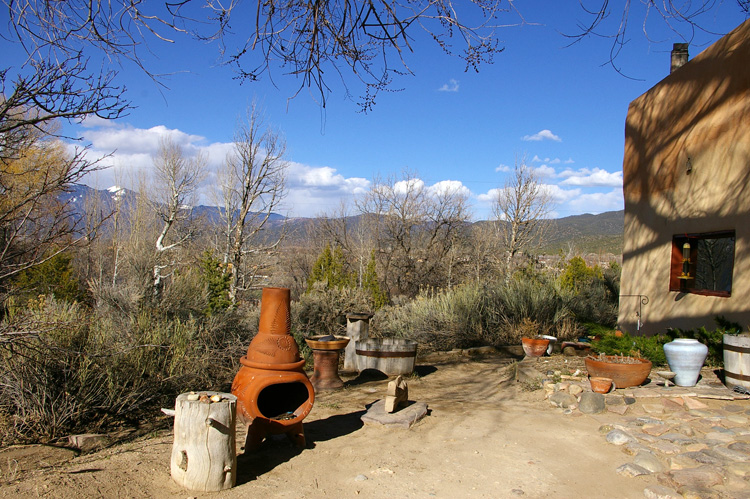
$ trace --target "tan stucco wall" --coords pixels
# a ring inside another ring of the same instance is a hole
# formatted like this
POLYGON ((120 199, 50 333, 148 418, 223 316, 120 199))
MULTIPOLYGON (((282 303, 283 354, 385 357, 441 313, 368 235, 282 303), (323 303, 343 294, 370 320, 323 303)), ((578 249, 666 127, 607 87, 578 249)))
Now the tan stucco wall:
MULTIPOLYGON (((696 328, 703 325, 713 329, 715 316, 722 315, 747 327, 750 323, 750 21, 747 21, 631 103, 626 122, 624 162, 625 233, 621 295, 645 295, 650 301, 642 307, 642 334, 662 333, 667 327, 696 328), (676 234, 710 232, 731 229, 736 231, 735 259, 731 297, 713 297, 668 291, 672 237, 676 234), (693 170, 687 174, 688 157, 693 170)), ((635 332, 639 299, 621 296, 619 322, 624 331, 635 332)))

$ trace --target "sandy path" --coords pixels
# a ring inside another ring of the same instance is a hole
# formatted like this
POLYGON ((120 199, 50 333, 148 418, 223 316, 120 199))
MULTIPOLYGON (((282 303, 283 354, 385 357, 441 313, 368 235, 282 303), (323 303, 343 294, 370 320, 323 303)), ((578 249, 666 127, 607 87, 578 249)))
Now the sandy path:
POLYGON ((74 459, 63 465, 27 473, 0 488, 0 497, 219 497, 307 497, 545 497, 568 498, 591 497, 643 497, 643 488, 657 482, 654 476, 628 478, 618 475, 614 470, 629 459, 620 448, 607 444, 597 430, 601 424, 615 422, 622 417, 611 414, 566 416, 543 400, 543 391, 526 392, 508 377, 507 360, 491 359, 421 368, 422 377, 409 379, 410 399, 428 402, 430 414, 410 430, 364 425, 359 421, 365 405, 382 397, 387 380, 359 383, 339 392, 318 394, 312 414, 304 421, 309 448, 300 451, 278 437, 266 442, 257 453, 239 456, 237 487, 219 494, 189 493, 173 483, 168 472, 172 440, 168 432, 74 459))

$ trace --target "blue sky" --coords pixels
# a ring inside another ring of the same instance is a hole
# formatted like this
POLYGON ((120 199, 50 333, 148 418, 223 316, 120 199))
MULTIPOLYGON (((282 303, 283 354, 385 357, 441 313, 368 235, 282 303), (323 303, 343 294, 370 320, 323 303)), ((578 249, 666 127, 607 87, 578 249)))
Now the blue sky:
MULTIPOLYGON (((102 189, 117 184, 133 187, 138 171, 148 176, 160 137, 169 133, 191 153, 201 149, 209 155, 211 169, 215 169, 229 151, 235 125, 254 98, 265 111, 266 119, 286 137, 289 193, 280 212, 292 216, 313 216, 330 212, 365 191, 375 177, 399 176, 404 169, 411 170, 429 186, 450 180, 469 194, 475 220, 489 218, 492 192, 502 185, 516 158, 526 158, 555 198, 554 217, 622 209, 622 171, 624 125, 628 104, 668 74, 672 43, 686 41, 653 17, 646 24, 650 40, 642 33, 643 4, 634 2, 628 43, 616 61, 626 78, 608 65, 611 40, 593 37, 573 45, 560 32, 576 33, 578 23, 588 19, 577 2, 543 2, 539 0, 517 5, 528 24, 498 29, 498 37, 506 50, 495 56, 495 64, 482 66, 479 73, 464 72, 464 61, 445 55, 437 46, 422 38, 414 40, 415 53, 404 56, 415 75, 397 79, 394 86, 402 91, 381 93, 373 110, 366 114, 359 113, 355 100, 362 88, 351 86, 352 99, 338 81, 331 79, 332 91, 323 110, 306 89, 290 101, 300 82, 278 70, 256 82, 240 84, 229 67, 219 65, 217 46, 182 40, 172 46, 154 42, 146 62, 155 72, 168 73, 162 89, 131 64, 124 64, 119 81, 125 84, 135 109, 115 123, 92 119, 81 125, 67 125, 65 131, 91 144, 91 154, 115 153, 104 162, 112 167, 86 179, 88 184, 102 189)), ((745 20, 734 2, 720 3, 700 20, 713 33, 695 32, 690 45, 690 58, 745 20)), ((210 203, 211 175, 201 190, 201 202, 210 203)), ((619 21, 616 11, 609 25, 619 21)))

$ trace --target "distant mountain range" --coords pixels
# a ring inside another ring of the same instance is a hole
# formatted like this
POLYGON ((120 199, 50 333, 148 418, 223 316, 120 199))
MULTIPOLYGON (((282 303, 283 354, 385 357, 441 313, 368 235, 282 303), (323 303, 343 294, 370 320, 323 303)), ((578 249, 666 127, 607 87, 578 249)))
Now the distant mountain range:
MULTIPOLYGON (((623 246, 624 210, 596 214, 587 214, 571 216, 553 220, 542 249, 543 253, 549 254, 568 253, 610 253, 614 255, 621 255, 623 246)), ((76 185, 59 197, 61 201, 68 202, 77 214, 82 217, 90 209, 95 206, 104 213, 114 208, 118 199, 124 208, 136 201, 136 193, 127 189, 116 187, 100 190, 83 185, 76 185)), ((273 239, 286 225, 286 231, 290 238, 303 237, 310 225, 315 225, 319 220, 310 218, 289 218, 273 213, 267 225, 267 239, 273 239)), ((200 205, 193 208, 193 217, 204 219, 209 226, 220 221, 220 209, 215 206, 200 205)))
POLYGON ((571 249, 581 253, 611 253, 615 255, 622 255, 624 236, 624 210, 619 210, 596 215, 586 214, 566 217, 554 220, 550 229, 547 233, 546 242, 541 249, 548 254, 555 254, 561 250, 566 253, 571 249))

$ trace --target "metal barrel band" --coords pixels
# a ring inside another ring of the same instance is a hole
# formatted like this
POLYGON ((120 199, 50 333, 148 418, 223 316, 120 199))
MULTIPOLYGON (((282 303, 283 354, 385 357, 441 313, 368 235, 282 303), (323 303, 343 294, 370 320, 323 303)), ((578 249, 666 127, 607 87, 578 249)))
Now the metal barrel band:
POLYGON ((400 358, 415 357, 417 352, 408 352, 386 351, 371 351, 355 349, 356 354, 368 357, 381 358, 400 358))
POLYGON ((734 379, 744 381, 750 382, 750 376, 741 374, 739 374, 728 371, 725 370, 724 373, 725 377, 734 379))
POLYGON ((750 353, 750 347, 745 347, 734 345, 724 344, 723 347, 725 351, 729 351, 741 353, 750 353))

